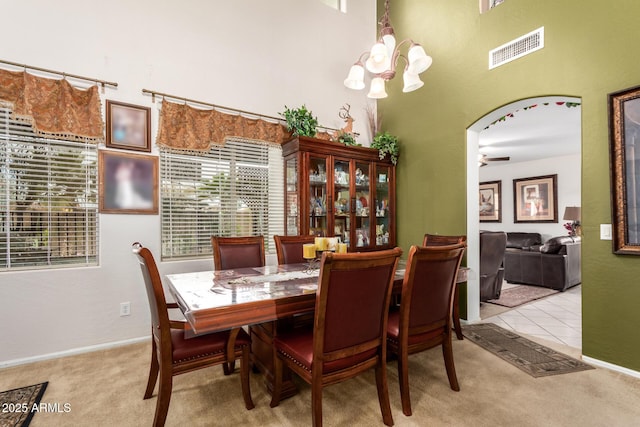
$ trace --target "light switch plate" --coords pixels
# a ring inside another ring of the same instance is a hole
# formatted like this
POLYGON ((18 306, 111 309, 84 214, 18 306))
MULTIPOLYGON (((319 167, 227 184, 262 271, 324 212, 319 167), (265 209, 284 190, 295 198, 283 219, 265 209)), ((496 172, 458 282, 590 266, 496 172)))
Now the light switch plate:
POLYGON ((600 239, 603 240, 612 240, 612 228, 611 224, 600 224, 600 239))

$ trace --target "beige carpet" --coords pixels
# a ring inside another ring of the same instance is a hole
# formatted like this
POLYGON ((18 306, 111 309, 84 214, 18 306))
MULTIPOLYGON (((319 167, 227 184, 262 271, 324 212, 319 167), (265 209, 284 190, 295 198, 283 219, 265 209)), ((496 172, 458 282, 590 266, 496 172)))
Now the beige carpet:
MULTIPOLYGON (((453 342, 456 365, 461 391, 456 393, 449 388, 440 348, 410 356, 410 379, 414 416, 408 417, 402 415, 395 362, 389 362, 390 397, 395 426, 404 426, 637 426, 640 419, 640 380, 602 368, 553 377, 533 378, 466 339, 453 342)), ((70 413, 39 413, 33 418, 32 427, 73 426, 151 426, 156 399, 142 400, 148 372, 150 344, 137 344, 120 348, 41 362, 0 370, 0 391, 28 384, 50 381, 42 403, 70 403, 70 413)), ((284 401, 276 408, 269 408, 269 400, 258 374, 252 374, 251 387, 256 408, 250 411, 244 410, 238 375, 225 377, 220 366, 174 377, 174 390, 166 426, 311 426, 310 388, 302 384, 300 394, 284 401)), ((374 377, 372 373, 325 389, 323 404, 325 426, 383 426, 376 394, 374 377)), ((580 354, 570 348, 545 342, 548 346, 578 359, 580 354)))

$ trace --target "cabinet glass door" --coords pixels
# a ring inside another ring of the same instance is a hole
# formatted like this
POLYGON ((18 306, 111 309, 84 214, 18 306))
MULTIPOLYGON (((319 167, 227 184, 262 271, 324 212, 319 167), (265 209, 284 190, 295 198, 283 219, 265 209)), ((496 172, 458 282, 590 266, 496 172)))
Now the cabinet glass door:
POLYGON ((369 163, 364 163, 356 162, 354 179, 355 183, 355 248, 363 248, 371 245, 371 238, 370 234, 371 224, 370 219, 371 199, 370 190, 369 163))
POLYGON ((390 198, 389 189, 389 182, 390 172, 389 167, 378 165, 376 165, 375 188, 375 205, 371 208, 375 210, 375 230, 376 234, 375 239, 375 243, 377 246, 388 245, 390 236, 390 219, 389 202, 390 198))
POLYGON ((320 236, 328 236, 327 197, 327 158, 309 157, 309 175, 308 179, 309 185, 309 234, 320 236))
POLYGON ((336 160, 334 164, 334 169, 333 174, 334 178, 334 182, 333 186, 334 190, 334 231, 333 236, 340 238, 341 242, 346 243, 349 247, 351 240, 351 221, 352 203, 350 189, 350 165, 348 161, 344 161, 336 160))
POLYGON ((298 212, 299 202, 298 171, 298 162, 296 157, 287 159, 285 163, 286 193, 285 203, 286 223, 286 235, 300 235, 300 228, 298 212))

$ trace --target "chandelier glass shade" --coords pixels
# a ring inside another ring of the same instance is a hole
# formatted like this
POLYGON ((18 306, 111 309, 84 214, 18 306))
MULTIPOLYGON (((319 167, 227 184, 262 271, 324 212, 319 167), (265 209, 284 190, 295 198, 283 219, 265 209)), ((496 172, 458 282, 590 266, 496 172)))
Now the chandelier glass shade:
POLYGON ((369 52, 364 52, 351 68, 347 77, 344 81, 344 85, 348 88, 361 91, 365 86, 364 80, 365 68, 373 75, 369 92, 367 96, 376 99, 387 97, 385 83, 395 77, 397 64, 400 58, 404 59, 405 65, 403 72, 404 87, 402 92, 410 92, 418 89, 424 85, 418 76, 432 65, 432 58, 428 56, 422 46, 410 39, 406 39, 397 44, 389 18, 389 0, 385 0, 385 11, 380 23, 381 27, 379 39, 373 46, 369 52), (406 44, 410 44, 406 56, 401 53, 401 47, 406 44))

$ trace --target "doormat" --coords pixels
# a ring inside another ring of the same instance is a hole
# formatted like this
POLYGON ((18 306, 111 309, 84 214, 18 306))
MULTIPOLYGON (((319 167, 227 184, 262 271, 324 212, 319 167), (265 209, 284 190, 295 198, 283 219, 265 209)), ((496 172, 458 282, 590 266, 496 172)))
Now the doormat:
POLYGON ((509 307, 514 307, 542 298, 559 292, 559 291, 547 288, 536 286, 518 285, 513 287, 507 288, 502 291, 499 299, 486 300, 489 303, 509 307))
POLYGON ((492 323, 482 323, 463 326, 463 334, 471 341, 534 377, 541 377, 595 369, 594 367, 583 362, 553 350, 547 347, 527 339, 513 332, 507 330, 492 323))
POLYGON ((30 423, 34 415, 38 411, 31 411, 34 406, 39 404, 49 382, 42 383, 0 392, 0 408, 3 408, 0 412, 0 426, 21 427, 27 427, 30 423))

